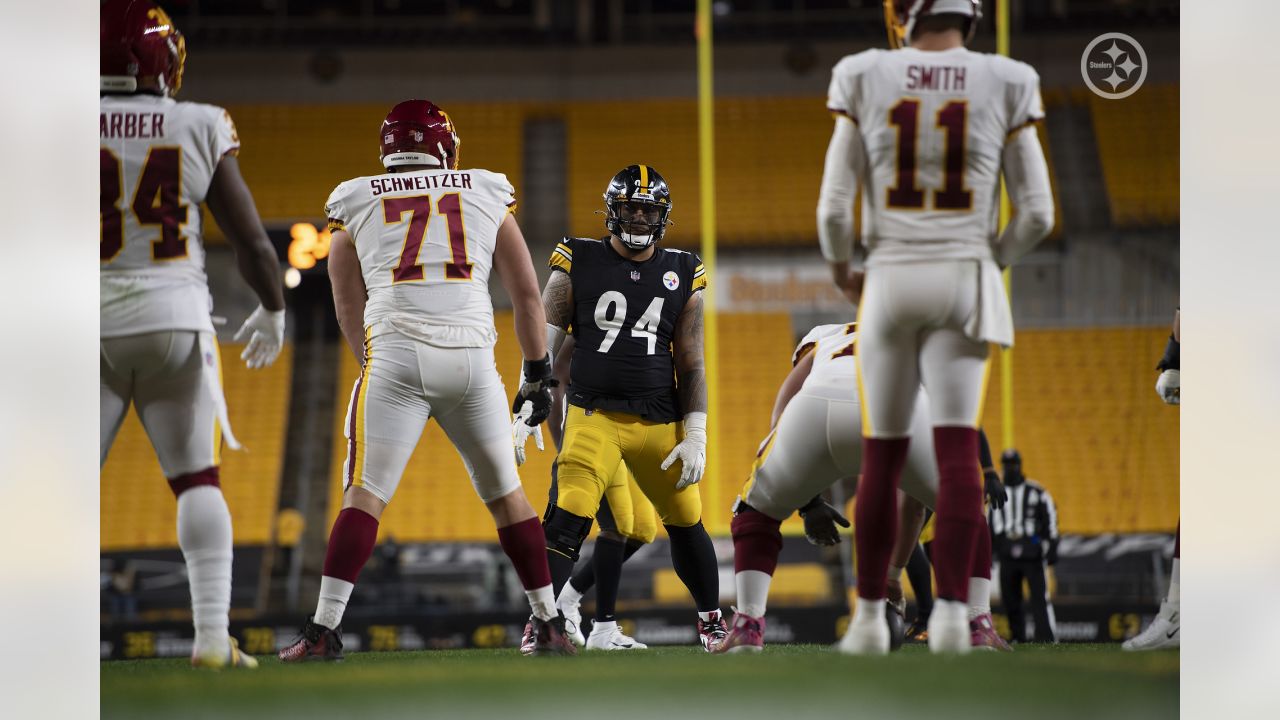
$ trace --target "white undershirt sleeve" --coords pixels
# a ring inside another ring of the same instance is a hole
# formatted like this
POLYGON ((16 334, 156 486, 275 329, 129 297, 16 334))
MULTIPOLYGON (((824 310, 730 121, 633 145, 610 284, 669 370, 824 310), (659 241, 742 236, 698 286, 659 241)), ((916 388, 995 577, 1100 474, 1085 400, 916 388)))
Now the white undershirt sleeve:
POLYGON ((995 249, 996 260, 1001 267, 1007 267, 1034 248, 1053 228, 1055 218, 1052 191, 1046 162, 1036 129, 1031 125, 1017 131, 1007 143, 1003 152, 1002 167, 1009 195, 1015 214, 997 241, 995 249))
POLYGON ((854 211, 853 204, 857 189, 857 169, 864 165, 866 153, 862 138, 855 123, 843 115, 836 117, 835 127, 826 155, 817 211, 818 236, 822 253, 827 262, 848 262, 852 258, 854 237, 854 211))

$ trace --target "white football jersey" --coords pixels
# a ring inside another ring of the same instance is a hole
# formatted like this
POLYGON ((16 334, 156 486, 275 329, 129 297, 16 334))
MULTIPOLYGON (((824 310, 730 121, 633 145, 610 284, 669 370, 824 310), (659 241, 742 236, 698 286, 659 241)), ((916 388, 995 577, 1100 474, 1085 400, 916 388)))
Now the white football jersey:
POLYGON ((491 347, 496 341, 492 302, 488 288, 498 229, 515 206, 514 189, 503 174, 480 169, 452 170, 433 169, 362 177, 341 183, 330 196, 326 206, 330 229, 344 229, 353 237, 368 295, 364 318, 366 328, 386 319, 399 331, 441 347, 491 347))
POLYGON ((958 259, 992 259, 991 246, 997 231, 999 181, 1003 148, 1012 133, 1044 117, 1037 73, 1028 65, 1002 56, 972 52, 964 48, 933 52, 907 48, 896 50, 870 50, 843 58, 834 68, 828 96, 828 109, 848 116, 856 123, 866 149, 867 165, 858 172, 863 195, 863 233, 868 249, 867 266, 888 262, 958 259))
POLYGON ((855 354, 856 348, 856 323, 819 325, 811 329, 796 347, 792 357, 793 367, 809 352, 813 353, 813 366, 804 384, 831 384, 846 385, 853 388, 849 380, 857 375, 855 354))
POLYGON ((112 337, 164 330, 214 331, 210 320, 211 300, 207 287, 200 204, 204 201, 217 165, 226 154, 238 152, 239 142, 232 119, 223 108, 144 94, 125 96, 102 96, 100 103, 100 261, 100 289, 101 337, 112 337))

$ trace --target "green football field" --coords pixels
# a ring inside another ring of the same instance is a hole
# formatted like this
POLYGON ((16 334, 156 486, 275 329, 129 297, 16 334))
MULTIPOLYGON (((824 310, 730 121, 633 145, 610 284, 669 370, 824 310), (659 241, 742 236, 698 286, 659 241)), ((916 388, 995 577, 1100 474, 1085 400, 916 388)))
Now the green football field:
POLYGON ((642 718, 649 720, 716 718, 963 718, 1041 720, 1048 718, 1170 718, 1178 716, 1179 653, 1122 653, 1117 645, 1020 646, 1015 653, 934 657, 921 646, 911 646, 886 658, 847 658, 815 645, 771 645, 759 656, 710 656, 695 648, 664 648, 634 653, 592 653, 569 658, 524 658, 512 650, 472 650, 350 654, 345 662, 287 666, 265 658, 257 671, 193 671, 185 660, 114 661, 101 664, 101 717, 106 718, 423 718, 642 718))

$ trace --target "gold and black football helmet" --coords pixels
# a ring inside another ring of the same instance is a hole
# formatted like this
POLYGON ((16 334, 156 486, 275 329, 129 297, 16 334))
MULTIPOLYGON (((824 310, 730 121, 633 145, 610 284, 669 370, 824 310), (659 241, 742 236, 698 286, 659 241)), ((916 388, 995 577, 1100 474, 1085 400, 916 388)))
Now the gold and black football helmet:
POLYGON ((642 164, 627 166, 612 178, 603 196, 606 207, 606 229, 632 250, 643 250, 661 239, 669 222, 668 215, 672 207, 670 191, 665 179, 652 167, 642 164))

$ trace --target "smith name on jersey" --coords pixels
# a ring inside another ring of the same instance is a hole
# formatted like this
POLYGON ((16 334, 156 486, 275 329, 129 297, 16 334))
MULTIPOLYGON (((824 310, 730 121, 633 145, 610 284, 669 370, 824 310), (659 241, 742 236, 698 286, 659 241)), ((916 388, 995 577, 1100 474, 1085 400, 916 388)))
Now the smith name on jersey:
POLYGON ((843 58, 834 68, 828 94, 828 109, 852 119, 865 145, 868 167, 862 169, 864 235, 870 251, 866 265, 927 260, 991 259, 990 245, 997 233, 998 184, 1005 141, 1015 132, 1044 118, 1037 74, 1029 65, 1000 56, 972 52, 962 47, 933 53, 907 48, 891 51, 869 50, 843 58))
POLYGON ((363 323, 376 334, 384 320, 397 331, 440 347, 492 347, 496 341, 489 284, 498 229, 516 205, 514 190, 505 175, 481 169, 452 170, 434 169, 355 178, 338 185, 325 205, 330 230, 347 230, 355 244, 368 296, 363 323))
POLYGON ((707 286, 705 270, 697 254, 657 246, 652 257, 639 263, 623 257, 604 239, 564 238, 554 250, 548 264, 553 270, 565 272, 571 277, 574 305, 572 332, 575 339, 567 397, 569 403, 585 409, 611 410, 633 414, 655 422, 674 422, 683 416, 676 391, 672 343, 677 321, 691 295, 707 286))

